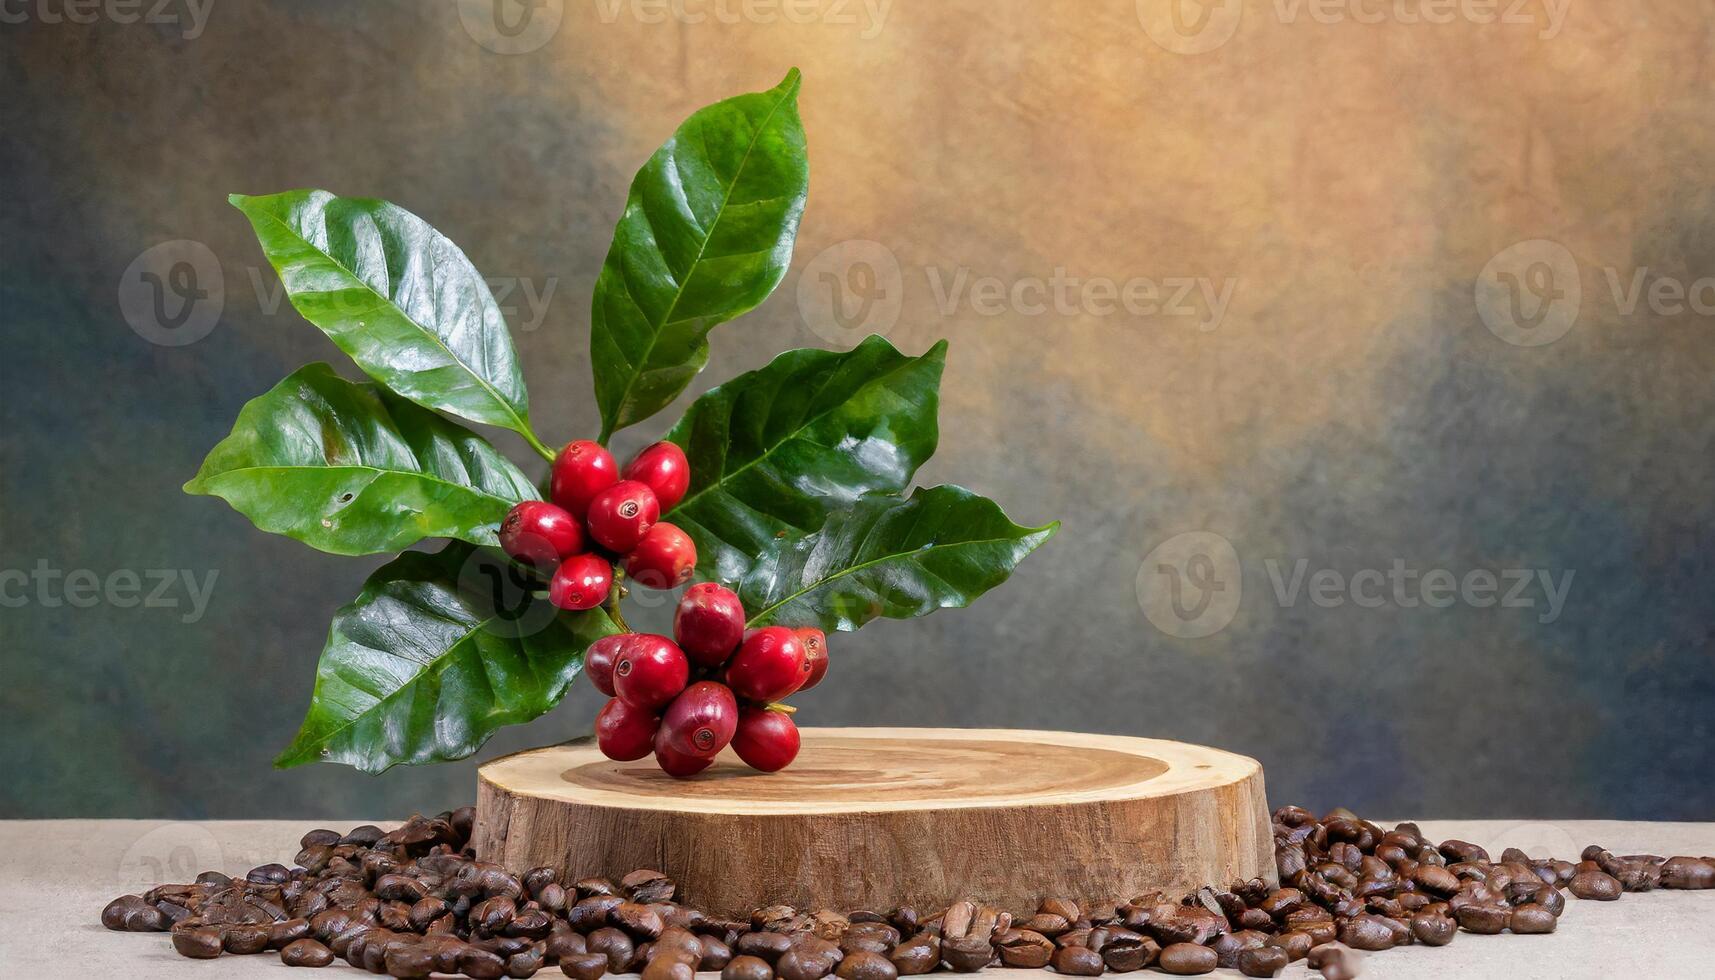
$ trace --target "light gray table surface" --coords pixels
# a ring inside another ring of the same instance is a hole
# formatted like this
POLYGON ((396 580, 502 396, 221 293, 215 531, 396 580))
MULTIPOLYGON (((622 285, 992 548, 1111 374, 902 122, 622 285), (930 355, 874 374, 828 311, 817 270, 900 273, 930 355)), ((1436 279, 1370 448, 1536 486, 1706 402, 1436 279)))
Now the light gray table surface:
MULTIPOLYGON (((337 962, 324 973, 287 972, 275 953, 194 962, 175 955, 165 934, 110 933, 98 923, 99 910, 113 897, 170 881, 187 881, 206 868, 238 875, 259 864, 291 861, 301 834, 315 826, 348 829, 364 820, 325 821, 226 821, 192 822, 104 820, 0 821, 0 978, 83 977, 154 978, 158 977, 229 978, 362 975, 337 962)), ((1438 949, 1415 946, 1366 956, 1362 975, 1379 978, 1504 977, 1508 978, 1715 977, 1715 892, 1655 891, 1604 904, 1570 899, 1556 934, 1540 936, 1479 936, 1462 932, 1450 946, 1438 949)), ((1419 822, 1432 839, 1458 838, 1481 844, 1497 854, 1506 845, 1575 860, 1585 843, 1599 843, 1618 853, 1715 855, 1715 824, 1584 821, 1430 821, 1419 822)), ((1298 962, 1283 977, 1318 976, 1298 962)), ((1000 979, 1034 971, 986 971, 1000 979)), ((550 967, 540 977, 561 975, 550 967)))

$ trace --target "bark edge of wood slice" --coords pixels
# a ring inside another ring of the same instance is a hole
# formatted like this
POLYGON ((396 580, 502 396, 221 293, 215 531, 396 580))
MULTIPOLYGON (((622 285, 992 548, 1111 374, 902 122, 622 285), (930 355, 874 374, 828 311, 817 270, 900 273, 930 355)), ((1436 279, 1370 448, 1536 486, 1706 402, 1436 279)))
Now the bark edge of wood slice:
POLYGON ((678 881, 678 899, 720 917, 746 918, 753 909, 776 903, 807 909, 887 909, 911 904, 928 915, 963 897, 977 897, 1005 909, 1027 913, 1045 896, 1064 896, 1100 906, 1159 888, 1173 898, 1208 883, 1219 887, 1254 877, 1276 881, 1262 769, 1256 760, 1212 748, 1147 738, 1020 730, 873 728, 806 728, 794 766, 773 775, 748 770, 728 749, 706 773, 685 781, 667 777, 650 758, 626 764, 607 760, 589 739, 509 755, 481 766, 474 841, 478 857, 516 870, 552 866, 569 882, 588 876, 618 877, 637 868, 659 869, 678 881))

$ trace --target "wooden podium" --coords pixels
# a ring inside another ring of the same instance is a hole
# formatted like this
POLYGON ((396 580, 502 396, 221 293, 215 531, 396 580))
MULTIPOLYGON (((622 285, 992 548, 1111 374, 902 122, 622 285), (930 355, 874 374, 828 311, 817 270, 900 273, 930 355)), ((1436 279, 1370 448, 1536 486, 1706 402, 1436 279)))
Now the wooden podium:
POLYGON ((975 897, 1016 912, 1029 912, 1047 895, 1106 905, 1157 888, 1176 897, 1199 886, 1255 877, 1275 880, 1262 768, 1250 758, 1200 746, 1141 738, 1014 730, 807 728, 796 763, 781 773, 763 774, 744 767, 728 750, 711 769, 687 781, 668 777, 649 759, 627 763, 608 761, 589 740, 514 754, 481 767, 474 841, 479 858, 517 869, 551 865, 569 881, 597 874, 617 878, 638 867, 661 870, 679 882, 679 900, 724 917, 747 917, 752 909, 777 902, 805 909, 887 909, 910 904, 930 915, 961 897, 975 897))

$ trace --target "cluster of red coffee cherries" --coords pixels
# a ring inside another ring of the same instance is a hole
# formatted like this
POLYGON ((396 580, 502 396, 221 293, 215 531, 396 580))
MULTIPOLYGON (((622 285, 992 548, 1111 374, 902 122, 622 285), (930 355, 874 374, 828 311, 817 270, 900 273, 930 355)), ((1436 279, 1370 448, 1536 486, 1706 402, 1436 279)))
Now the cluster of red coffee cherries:
POLYGON ((524 501, 513 507, 499 527, 499 542, 507 555, 550 576, 549 601, 565 610, 588 610, 604 603, 613 586, 613 564, 620 562, 630 580, 649 588, 670 589, 689 581, 698 559, 693 541, 682 529, 659 518, 684 498, 691 475, 685 453, 673 442, 658 442, 644 449, 621 471, 610 451, 592 440, 571 441, 556 457, 552 470, 550 492, 553 501, 524 501))
POLYGON ((631 761, 653 754, 661 769, 674 777, 686 778, 704 770, 728 744, 747 765, 767 773, 791 764, 800 747, 799 733, 782 698, 817 685, 826 673, 828 663, 825 634, 819 629, 771 626, 745 632, 746 615, 737 594, 717 583, 700 583, 687 590, 675 612, 673 639, 655 634, 623 633, 601 638, 586 651, 584 670, 596 687, 611 698, 595 721, 598 748, 612 760, 631 761))

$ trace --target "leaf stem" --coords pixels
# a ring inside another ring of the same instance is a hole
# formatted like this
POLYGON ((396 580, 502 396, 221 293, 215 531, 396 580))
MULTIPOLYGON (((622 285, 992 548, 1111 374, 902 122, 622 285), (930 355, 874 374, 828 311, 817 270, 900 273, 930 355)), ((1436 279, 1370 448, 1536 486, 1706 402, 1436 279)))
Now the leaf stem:
POLYGON ((553 463, 557 455, 539 439, 527 426, 520 432, 532 448, 548 462, 553 463))
POLYGON ((622 584, 624 573, 622 569, 615 568, 613 575, 613 579, 609 594, 608 605, 609 616, 622 632, 631 632, 630 627, 626 622, 621 611, 621 602, 627 591, 622 584))

